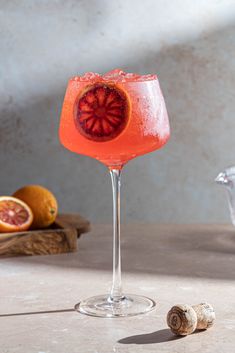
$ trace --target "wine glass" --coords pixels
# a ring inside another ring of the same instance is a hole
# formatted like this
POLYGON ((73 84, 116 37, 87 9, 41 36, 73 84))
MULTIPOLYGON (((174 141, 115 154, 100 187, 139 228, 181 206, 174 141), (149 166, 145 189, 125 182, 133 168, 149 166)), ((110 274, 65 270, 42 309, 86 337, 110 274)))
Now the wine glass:
POLYGON ((156 304, 153 300, 144 296, 123 294, 121 283, 121 260, 120 237, 120 199, 121 171, 123 167, 129 160, 160 148, 166 143, 170 135, 169 122, 164 100, 156 75, 139 75, 131 73, 126 73, 119 69, 115 69, 103 75, 92 73, 87 73, 83 76, 76 76, 69 80, 63 104, 59 133, 61 143, 68 149, 74 152, 95 158, 108 167, 111 176, 113 195, 113 281, 111 290, 109 294, 96 296, 83 300, 75 306, 76 310, 84 314, 101 317, 118 317, 138 315, 152 310, 156 304))

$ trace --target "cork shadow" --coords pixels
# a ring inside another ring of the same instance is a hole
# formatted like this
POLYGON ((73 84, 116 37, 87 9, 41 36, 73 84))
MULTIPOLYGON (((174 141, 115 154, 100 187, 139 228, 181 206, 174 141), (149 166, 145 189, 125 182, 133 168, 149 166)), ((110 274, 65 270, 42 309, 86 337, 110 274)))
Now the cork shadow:
POLYGON ((140 345, 151 344, 155 344, 177 340, 182 338, 184 336, 177 336, 173 335, 170 329, 160 329, 162 330, 155 331, 150 333, 131 336, 126 337, 119 340, 118 343, 125 344, 135 344, 140 345))

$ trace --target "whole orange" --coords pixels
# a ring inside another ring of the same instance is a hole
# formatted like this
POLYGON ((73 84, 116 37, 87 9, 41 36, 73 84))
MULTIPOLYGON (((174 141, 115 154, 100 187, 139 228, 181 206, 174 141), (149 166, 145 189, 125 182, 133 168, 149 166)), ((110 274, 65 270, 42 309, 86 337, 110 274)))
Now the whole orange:
POLYGON ((25 202, 31 209, 33 213, 33 222, 31 228, 38 229, 42 228, 46 228, 54 222, 58 212, 58 206, 57 201, 55 197, 52 192, 45 188, 39 185, 28 185, 21 188, 14 193, 13 196, 25 202))

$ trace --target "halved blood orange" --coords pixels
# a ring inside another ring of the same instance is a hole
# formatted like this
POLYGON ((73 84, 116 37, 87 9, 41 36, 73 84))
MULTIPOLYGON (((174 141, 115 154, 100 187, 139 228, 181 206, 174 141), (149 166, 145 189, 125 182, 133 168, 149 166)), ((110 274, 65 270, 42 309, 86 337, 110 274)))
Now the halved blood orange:
POLYGON ((28 229, 32 223, 33 219, 33 214, 31 210, 27 204, 20 200, 16 198, 8 196, 2 196, 0 199, 0 232, 7 232, 24 231, 28 229))
POLYGON ((87 86, 78 97, 75 104, 74 113, 76 127, 82 135, 91 140, 98 142, 103 142, 111 140, 118 136, 123 131, 127 124, 130 112, 130 105, 128 96, 125 92, 115 85, 103 83, 95 83, 97 84, 87 86))

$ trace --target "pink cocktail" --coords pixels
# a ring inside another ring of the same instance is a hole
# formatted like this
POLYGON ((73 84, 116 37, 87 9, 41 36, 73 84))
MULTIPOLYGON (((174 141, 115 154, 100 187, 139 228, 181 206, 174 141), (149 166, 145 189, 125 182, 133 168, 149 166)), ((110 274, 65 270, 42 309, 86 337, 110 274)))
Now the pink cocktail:
POLYGON ((164 100, 156 75, 141 75, 123 72, 122 70, 117 69, 103 75, 88 73, 83 76, 70 79, 65 96, 62 110, 59 134, 61 143, 68 149, 73 152, 89 156, 98 160, 109 168, 112 180, 113 192, 113 214, 114 218, 113 245, 113 284, 110 294, 93 297, 83 301, 76 305, 76 309, 83 313, 96 316, 111 317, 135 315, 151 310, 155 304, 151 299, 136 295, 123 295, 121 287, 120 225, 120 175, 122 167, 130 160, 138 156, 151 152, 160 148, 166 143, 170 135, 169 123, 164 100))

